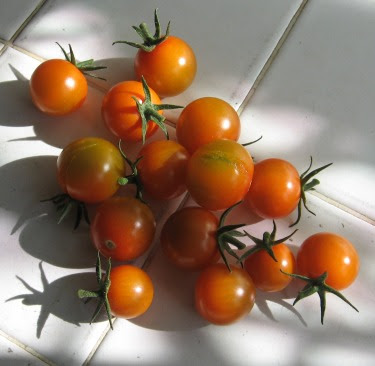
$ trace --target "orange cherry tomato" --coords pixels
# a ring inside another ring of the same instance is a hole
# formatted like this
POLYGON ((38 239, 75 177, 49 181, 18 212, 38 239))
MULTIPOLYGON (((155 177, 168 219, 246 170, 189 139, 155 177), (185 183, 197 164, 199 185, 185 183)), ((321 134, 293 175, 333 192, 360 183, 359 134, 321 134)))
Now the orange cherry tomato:
POLYGON ((185 107, 178 120, 176 127, 176 134, 178 142, 182 144, 191 154, 199 147, 212 141, 219 139, 228 139, 237 141, 239 137, 241 128, 239 116, 230 104, 218 98, 210 97, 203 97, 192 102, 185 107))
POLYGON ((198 204, 203 207, 212 210, 226 209, 238 202, 241 201, 249 189, 252 179, 254 167, 252 159, 248 151, 240 144, 233 140, 216 140, 200 147, 191 157, 188 164, 187 175, 187 185, 189 193, 198 204))
MULTIPOLYGON (((142 104, 145 100, 145 96, 142 83, 137 81, 125 81, 117 84, 110 89, 104 97, 102 103, 102 115, 105 122, 110 131, 116 136, 125 141, 132 142, 137 142, 142 141, 142 120, 137 107, 134 97, 142 104)), ((156 132, 158 127, 151 119, 147 124, 146 137, 152 136, 156 132)), ((155 104, 160 104, 160 98, 150 87, 151 102, 155 104)), ((162 111, 157 112, 162 115, 162 111)))
POLYGON ((152 142, 142 147, 137 156, 142 158, 137 165, 138 171, 142 185, 146 193, 157 199, 171 199, 180 195, 186 191, 186 183, 185 185, 187 165, 190 156, 186 149, 181 145, 174 141, 168 140, 161 140, 152 142))
POLYGON ((104 256, 118 261, 131 260, 136 258, 143 254, 150 246, 154 237, 156 225, 154 215, 148 206, 137 199, 132 197, 112 197, 101 204, 97 209, 93 220, 91 224, 91 235, 95 248, 104 256))
POLYGON ((123 265, 111 269, 110 275, 110 285, 108 293, 108 299, 111 309, 113 315, 127 319, 135 318, 148 310, 152 302, 154 293, 154 289, 152 281, 148 274, 139 268, 131 265, 123 265))
POLYGON ((229 324, 239 320, 249 313, 253 306, 255 301, 255 287, 251 278, 245 270, 232 266, 232 272, 229 272, 226 266, 222 263, 218 263, 210 266, 203 270, 198 278, 195 288, 195 306, 199 314, 205 319, 211 323, 220 325, 229 324))
POLYGON ((297 254, 297 270, 300 275, 314 278, 320 276, 326 271, 328 275, 325 283, 337 290, 346 288, 351 285, 358 275, 360 264, 359 256, 353 244, 343 237, 333 233, 323 232, 312 235, 306 239, 301 246, 297 254))
POLYGON ((255 163, 253 179, 250 188, 244 200, 248 203, 251 210, 261 217, 266 218, 278 218, 287 216, 297 207, 301 194, 301 186, 299 174, 293 165, 284 160, 272 158, 255 163))
POLYGON ((118 178, 125 176, 125 162, 117 147, 108 141, 100 138, 89 137, 80 139, 71 143, 63 149, 57 160, 57 169, 58 181, 63 191, 76 200, 88 203, 97 203, 103 201, 115 194, 119 187, 118 178))
POLYGON ((162 228, 160 240, 163 251, 166 256, 173 264, 179 268, 193 271, 201 269, 218 261, 219 257, 218 246, 216 237, 216 233, 218 229, 219 221, 216 216, 206 209, 199 207, 184 207, 170 216, 162 228))
POLYGON ((51 115, 59 116, 66 115, 75 111, 82 105, 86 98, 88 89, 87 82, 83 74, 78 68, 68 61, 59 59, 52 59, 46 61, 39 65, 33 73, 30 80, 30 90, 32 101, 37 108, 44 113, 51 115))
POLYGON ((281 291, 290 283, 292 279, 290 276, 283 274, 280 270, 289 273, 295 273, 296 262, 293 254, 287 245, 281 243, 272 247, 273 252, 277 260, 276 263, 265 250, 260 250, 247 257, 244 263, 244 267, 252 279, 256 287, 263 291, 270 292, 281 291))
POLYGON ((148 52, 141 49, 137 52, 134 65, 136 74, 140 79, 142 75, 147 81, 149 86, 161 97, 173 96, 181 93, 189 87, 193 81, 196 73, 197 65, 195 55, 191 47, 186 42, 179 38, 174 36, 168 36, 165 40, 156 46, 152 51, 148 52))

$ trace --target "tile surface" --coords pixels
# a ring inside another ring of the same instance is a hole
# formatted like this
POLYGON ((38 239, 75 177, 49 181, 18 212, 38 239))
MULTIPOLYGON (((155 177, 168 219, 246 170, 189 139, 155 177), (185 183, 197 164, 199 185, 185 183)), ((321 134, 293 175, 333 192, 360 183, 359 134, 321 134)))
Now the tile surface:
POLYGON ((375 216, 375 194, 372 183, 375 177, 374 135, 375 131, 373 121, 375 92, 373 88, 375 77, 371 70, 375 52, 369 37, 375 31, 375 3, 367 1, 332 1, 313 1, 308 4, 254 96, 241 116, 244 126, 242 136, 253 138, 263 135, 263 140, 249 149, 259 160, 268 157, 280 157, 289 160, 302 172, 308 165, 310 154, 314 159, 314 167, 331 162, 335 164, 320 175, 322 184, 316 189, 323 194, 374 220, 375 216))

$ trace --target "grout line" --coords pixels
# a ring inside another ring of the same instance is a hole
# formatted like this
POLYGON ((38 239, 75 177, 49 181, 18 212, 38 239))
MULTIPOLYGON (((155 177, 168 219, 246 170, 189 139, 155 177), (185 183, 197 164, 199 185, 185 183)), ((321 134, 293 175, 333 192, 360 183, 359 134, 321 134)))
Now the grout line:
POLYGON ((248 93, 240 105, 237 109, 237 113, 240 115, 248 104, 253 96, 256 90, 260 84, 270 68, 270 67, 277 56, 281 48, 285 42, 290 33, 309 0, 303 0, 301 4, 287 26, 272 52, 254 82, 248 93))
POLYGON ((30 347, 25 345, 13 337, 0 330, 0 336, 4 337, 6 339, 10 342, 16 345, 36 358, 50 366, 55 366, 57 365, 30 347))

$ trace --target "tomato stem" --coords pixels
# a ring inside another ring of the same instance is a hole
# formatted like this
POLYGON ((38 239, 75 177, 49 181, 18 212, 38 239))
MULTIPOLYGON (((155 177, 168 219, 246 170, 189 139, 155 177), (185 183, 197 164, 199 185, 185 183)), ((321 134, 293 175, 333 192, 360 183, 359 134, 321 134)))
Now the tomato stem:
POLYGON ((154 18, 155 32, 152 36, 146 23, 142 22, 139 26, 133 26, 133 28, 142 39, 143 43, 139 43, 126 41, 116 41, 111 44, 113 45, 119 43, 124 43, 131 46, 136 48, 141 49, 146 52, 151 52, 157 45, 166 40, 169 35, 170 31, 170 20, 168 23, 166 30, 165 35, 161 36, 161 31, 160 24, 157 11, 158 11, 157 7, 154 11, 154 18))

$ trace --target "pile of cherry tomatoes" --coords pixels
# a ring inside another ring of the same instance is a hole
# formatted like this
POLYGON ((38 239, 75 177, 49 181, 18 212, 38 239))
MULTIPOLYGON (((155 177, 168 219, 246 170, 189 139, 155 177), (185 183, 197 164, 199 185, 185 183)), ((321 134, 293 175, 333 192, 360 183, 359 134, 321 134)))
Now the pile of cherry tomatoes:
MULTIPOLYGON (((195 286, 195 306, 199 314, 208 321, 217 324, 229 324, 247 315, 254 305, 256 288, 262 291, 282 291, 295 277, 305 281, 306 285, 298 294, 296 301, 317 292, 321 300, 321 320, 323 324, 326 291, 337 295, 353 307, 338 291, 347 287, 355 280, 359 270, 359 258, 354 246, 344 238, 332 233, 318 233, 306 239, 300 247, 296 257, 284 242, 294 234, 277 240, 275 220, 272 232, 265 232, 262 238, 255 238, 243 228, 242 224, 225 225, 225 220, 235 206, 241 204, 260 217, 273 220, 288 216, 297 209, 297 219, 292 226, 298 224, 303 206, 307 209, 305 192, 312 190, 320 182, 314 176, 330 164, 311 171, 312 159, 309 168, 300 175, 292 164, 282 159, 272 158, 254 163, 246 145, 238 144, 241 126, 238 114, 226 101, 213 97, 204 97, 193 101, 183 108, 176 125, 176 141, 170 140, 162 111, 183 107, 161 103, 161 98, 180 94, 190 86, 196 74, 197 64, 193 50, 185 41, 169 34, 169 27, 163 35, 155 9, 155 34, 151 34, 145 22, 134 28, 144 42, 115 41, 139 48, 134 64, 137 80, 123 81, 113 86, 104 96, 102 104, 102 118, 107 127, 119 140, 118 147, 103 138, 87 137, 74 141, 64 148, 57 160, 57 178, 63 193, 51 198, 59 210, 61 220, 75 208, 77 228, 82 218, 89 222, 93 246, 98 252, 97 270, 98 290, 80 290, 78 295, 83 298, 97 297, 99 302, 93 318, 105 307, 111 324, 112 315, 127 318, 135 317, 146 311, 152 302, 154 288, 150 277, 140 268, 121 262, 133 260, 146 252, 154 240, 156 225, 154 215, 147 203, 147 197, 168 201, 188 192, 198 206, 181 208, 170 216, 161 230, 160 242, 163 252, 171 263, 186 271, 201 271, 195 286), (142 141, 144 145, 133 162, 127 157, 125 145, 142 141), (136 197, 115 195, 119 188, 130 183, 136 185, 136 197), (159 128, 165 133, 165 139, 146 142, 159 128), (95 215, 90 219, 86 204, 97 204, 95 215), (103 275, 100 256, 108 259, 107 270, 103 275), (256 244, 248 249, 242 240, 248 237, 256 244), (222 211, 219 219, 212 211, 222 211), (111 261, 118 262, 111 270, 111 261)), ((85 100, 88 90, 85 75, 102 68, 94 65, 93 60, 77 62, 70 46, 69 54, 59 44, 67 60, 49 60, 42 63, 33 73, 30 83, 31 97, 36 107, 49 115, 65 115, 76 111, 85 100)))

